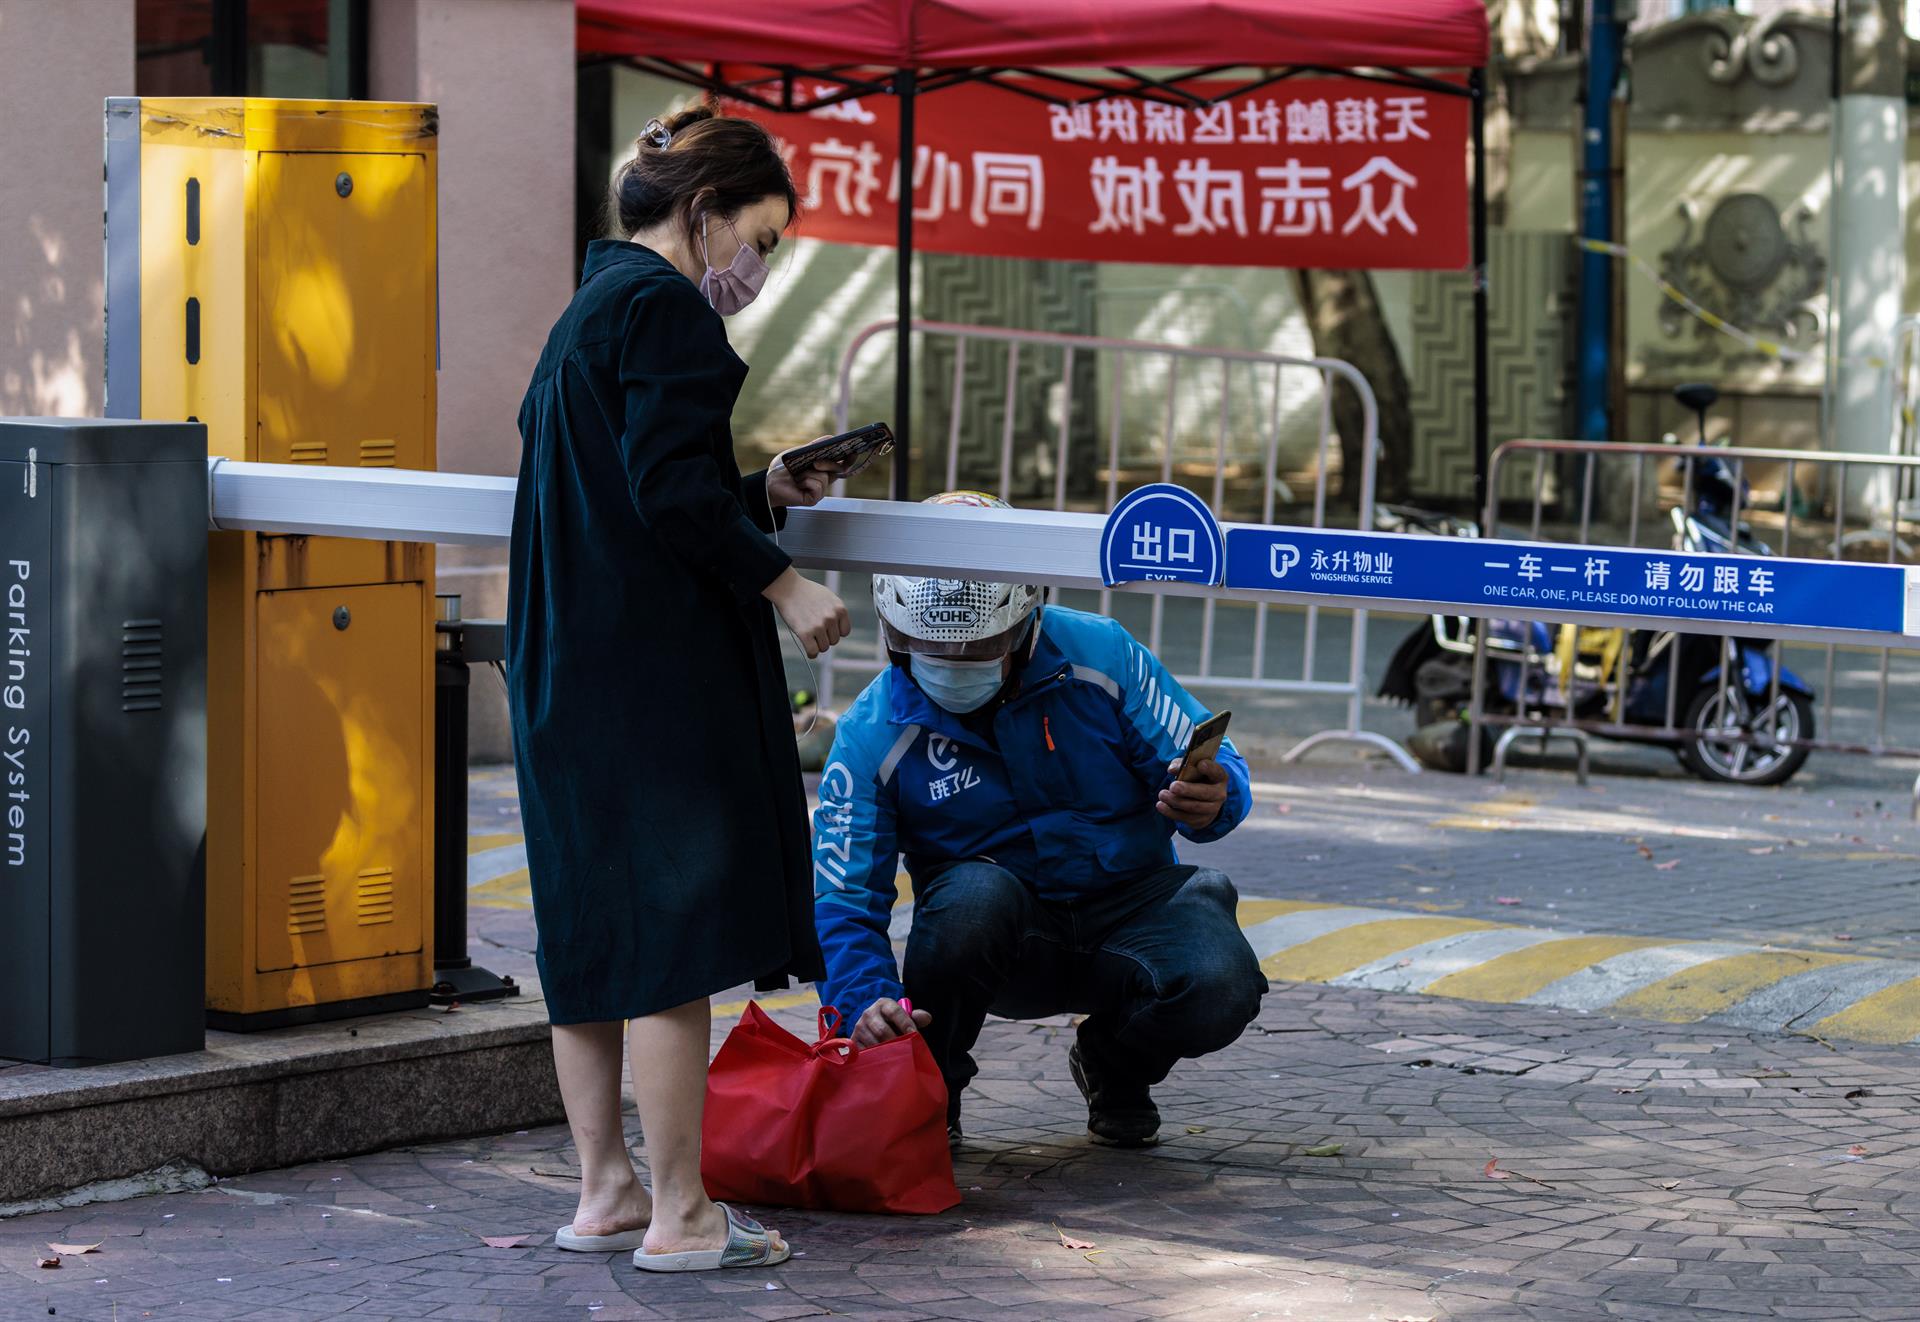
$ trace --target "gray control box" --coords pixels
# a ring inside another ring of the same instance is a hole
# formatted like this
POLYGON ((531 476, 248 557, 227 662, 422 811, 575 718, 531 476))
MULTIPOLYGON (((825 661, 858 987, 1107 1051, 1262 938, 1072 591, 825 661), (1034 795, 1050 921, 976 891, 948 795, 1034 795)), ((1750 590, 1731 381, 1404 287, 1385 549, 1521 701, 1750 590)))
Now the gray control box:
POLYGON ((205 431, 199 424, 87 419, 0 418, 0 1057, 67 1066, 196 1051, 204 1046, 207 505, 205 431))

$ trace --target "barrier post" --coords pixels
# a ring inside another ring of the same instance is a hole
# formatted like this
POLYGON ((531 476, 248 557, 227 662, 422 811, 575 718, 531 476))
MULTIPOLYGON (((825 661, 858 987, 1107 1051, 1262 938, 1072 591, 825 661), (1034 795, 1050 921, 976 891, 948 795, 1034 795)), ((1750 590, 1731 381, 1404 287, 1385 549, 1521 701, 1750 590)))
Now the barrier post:
POLYGON ((520 994, 514 980, 474 966, 468 952, 468 743, 470 676, 459 594, 437 593, 436 652, 434 847, 434 985, 429 996, 437 1005, 493 1000, 520 994))

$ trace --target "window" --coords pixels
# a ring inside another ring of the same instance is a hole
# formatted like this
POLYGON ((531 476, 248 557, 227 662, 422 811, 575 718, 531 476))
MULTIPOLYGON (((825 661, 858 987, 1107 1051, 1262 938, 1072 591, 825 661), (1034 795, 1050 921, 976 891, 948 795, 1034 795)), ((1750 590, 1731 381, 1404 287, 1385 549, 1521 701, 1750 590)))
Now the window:
POLYGON ((268 96, 292 98, 365 98, 367 0, 136 0, 136 92, 143 96, 268 96))

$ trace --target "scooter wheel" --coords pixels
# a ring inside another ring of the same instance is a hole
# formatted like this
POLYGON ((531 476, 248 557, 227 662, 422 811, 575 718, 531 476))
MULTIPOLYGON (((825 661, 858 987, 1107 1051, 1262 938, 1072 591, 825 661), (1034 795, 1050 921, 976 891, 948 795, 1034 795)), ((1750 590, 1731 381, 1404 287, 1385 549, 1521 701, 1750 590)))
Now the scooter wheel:
POLYGON ((1716 685, 1706 686, 1691 699, 1682 724, 1688 733, 1677 750, 1680 762, 1695 776, 1709 781, 1756 786, 1777 785, 1791 778, 1807 760, 1810 750, 1793 742, 1813 739, 1815 731, 1814 706, 1806 696, 1782 689, 1770 705, 1766 694, 1750 695, 1732 685, 1724 692, 1716 685), (1769 736, 1778 743, 1741 743, 1714 736, 1721 733, 1769 736))

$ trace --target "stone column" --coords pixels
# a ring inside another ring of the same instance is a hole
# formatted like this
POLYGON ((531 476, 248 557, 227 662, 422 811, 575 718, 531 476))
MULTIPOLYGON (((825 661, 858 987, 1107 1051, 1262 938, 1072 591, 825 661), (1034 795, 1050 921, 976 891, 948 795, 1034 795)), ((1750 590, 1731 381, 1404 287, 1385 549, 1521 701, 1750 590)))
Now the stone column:
MULTIPOLYGON (((1837 352, 1845 359, 1890 357, 1905 282, 1904 165, 1907 112, 1904 96, 1905 36, 1898 0, 1843 0, 1839 97, 1836 107, 1838 174, 1834 208, 1834 261, 1837 280, 1837 352)), ((1834 398, 1833 448, 1852 452, 1886 453, 1892 438, 1892 378, 1890 370, 1845 361, 1838 368, 1834 398)), ((1849 486, 1849 506, 1864 513, 1855 501, 1863 496, 1874 513, 1884 513, 1892 497, 1891 483, 1863 474, 1849 486)))
MULTIPOLYGON (((519 465, 518 407, 545 337, 575 289, 575 24, 573 0, 372 0, 369 41, 370 93, 375 100, 426 100, 440 106, 439 217, 441 360, 439 379, 438 454, 441 470, 512 474, 519 465)), ((501 617, 505 609, 506 553, 448 547, 439 552, 439 589, 460 594, 466 617, 501 617)), ((470 748, 474 762, 498 762, 511 756, 501 686, 484 672, 474 675, 470 748)))
POLYGON ((72 0, 56 5, 40 0, 0 0, 0 124, 5 126, 5 183, 0 188, 0 316, 0 415, 98 416, 104 400, 102 173, 105 97, 134 94, 134 0, 72 0))

